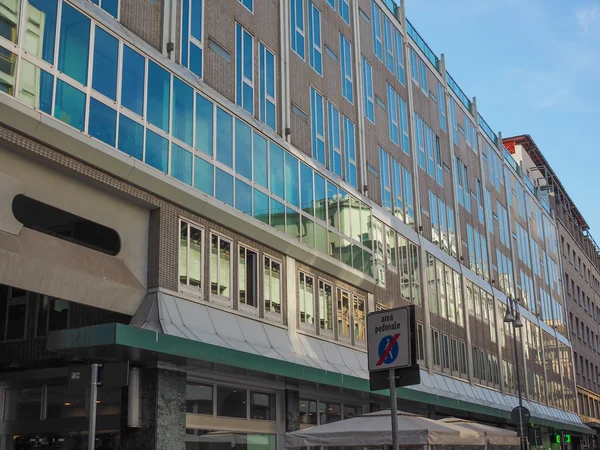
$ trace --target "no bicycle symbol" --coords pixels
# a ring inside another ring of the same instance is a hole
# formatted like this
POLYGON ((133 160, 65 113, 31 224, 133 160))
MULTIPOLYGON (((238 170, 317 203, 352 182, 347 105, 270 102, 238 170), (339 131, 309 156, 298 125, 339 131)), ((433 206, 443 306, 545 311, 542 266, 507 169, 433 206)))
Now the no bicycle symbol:
POLYGON ((388 365, 393 363, 397 358, 399 353, 399 349, 397 341, 401 334, 399 333, 393 335, 389 335, 382 338, 378 346, 379 359, 376 365, 380 366, 384 364, 388 365))

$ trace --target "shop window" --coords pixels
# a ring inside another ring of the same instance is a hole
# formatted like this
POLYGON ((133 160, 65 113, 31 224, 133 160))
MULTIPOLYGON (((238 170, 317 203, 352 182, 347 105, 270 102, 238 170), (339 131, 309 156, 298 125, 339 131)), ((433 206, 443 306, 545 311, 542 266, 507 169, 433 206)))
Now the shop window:
POLYGON ((46 336, 48 332, 59 330, 67 329, 69 326, 70 306, 70 302, 56 298, 42 295, 37 298, 37 312, 36 335, 38 337, 46 336))
POLYGON ((47 204, 23 195, 18 195, 14 198, 12 207, 15 218, 26 227, 64 240, 114 256, 119 253, 121 245, 119 236, 115 230, 75 215, 47 204))
POLYGON ((250 419, 261 420, 267 420, 276 421, 276 397, 274 394, 270 394, 255 392, 250 392, 250 419))
POLYGON ((3 420, 6 422, 13 421, 39 419, 41 416, 42 394, 42 387, 38 388, 29 388, 9 389, 5 391, 4 412, 3 420))
POLYGON ((350 339, 350 302, 349 293, 341 288, 337 288, 337 307, 338 335, 340 339, 350 339))
POLYGON ((186 450, 276 450, 276 436, 269 434, 256 434, 225 432, 222 430, 206 430, 186 429, 186 450))
POLYGON ((355 343, 365 342, 366 338, 366 327, 365 319, 366 313, 366 304, 365 299, 354 294, 353 297, 353 316, 354 338, 355 343))
POLYGON ((319 409, 320 425, 330 423, 337 422, 341 420, 341 404, 333 403, 327 403, 319 402, 319 409))
POLYGON ((240 304, 256 309, 258 305, 258 253, 255 251, 240 245, 239 248, 238 271, 238 297, 240 304))
POLYGON ((196 384, 188 384, 186 387, 186 412, 191 413, 198 414, 213 415, 213 387, 196 384))
POLYGON ((322 280, 319 280, 319 312, 320 334, 332 337, 333 335, 333 308, 334 304, 333 299, 333 289, 332 285, 322 280))
POLYGON ((246 391, 238 389, 218 386, 217 389, 217 416, 239 418, 247 418, 246 395, 246 391))
POLYGON ((0 338, 6 341, 15 341, 24 340, 26 336, 26 330, 28 314, 28 293, 23 290, 11 287, 0 285, 0 312, 0 325, 1 329, 0 338))
POLYGON ((300 415, 300 423, 305 424, 318 425, 317 406, 317 402, 300 399, 300 409, 299 407, 300 415))

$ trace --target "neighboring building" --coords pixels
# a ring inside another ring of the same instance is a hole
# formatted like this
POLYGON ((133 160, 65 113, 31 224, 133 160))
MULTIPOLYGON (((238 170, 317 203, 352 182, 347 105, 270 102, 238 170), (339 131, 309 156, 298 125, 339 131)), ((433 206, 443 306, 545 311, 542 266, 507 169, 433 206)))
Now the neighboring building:
POLYGON ((536 429, 536 444, 548 448, 559 430, 580 436, 592 431, 579 419, 565 314, 555 213, 544 194, 518 165, 469 99, 446 71, 444 57, 438 58, 406 19, 404 9, 388 0, 0 0, 0 382, 0 449, 85 448, 89 408, 85 388, 66 387, 71 365, 106 364, 98 399, 97 449, 208 449, 212 444, 282 450, 284 432, 387 407, 386 396, 369 391, 365 323, 369 311, 416 304, 418 353, 422 384, 399 390, 400 408, 434 417, 456 416, 514 428, 509 413, 517 403, 517 369, 521 372, 522 390, 536 429), (508 295, 519 300, 524 328, 518 338, 519 358, 514 354, 512 329, 503 324, 508 295), (130 362, 130 385, 108 376, 110 362, 130 362))
MULTIPOLYGON (((564 294, 567 299, 568 323, 571 333, 570 338, 572 343, 579 414, 585 423, 596 430, 600 430, 600 358, 599 328, 600 316, 600 249, 589 232, 589 226, 553 170, 529 134, 504 139, 504 143, 531 178, 537 181, 556 214, 562 259, 559 271, 564 274, 561 282, 564 294)), ((589 438, 588 445, 592 448, 598 448, 598 438, 589 438)))

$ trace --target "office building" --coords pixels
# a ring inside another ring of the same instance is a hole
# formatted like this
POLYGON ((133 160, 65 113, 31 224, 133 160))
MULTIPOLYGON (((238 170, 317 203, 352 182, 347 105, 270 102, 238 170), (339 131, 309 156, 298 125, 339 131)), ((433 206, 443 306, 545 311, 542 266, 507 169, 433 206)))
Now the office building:
POLYGON ((206 449, 212 445, 283 449, 283 433, 387 407, 386 396, 369 391, 365 323, 368 312, 416 304, 416 337, 422 384, 398 390, 400 409, 435 417, 456 416, 514 428, 509 412, 518 404, 517 374, 521 374, 521 392, 536 428, 535 443, 548 448, 558 431, 581 437, 592 431, 579 418, 567 325, 556 214, 547 192, 518 163, 447 70, 445 58, 434 53, 406 18, 404 6, 389 0, 0 0, 0 282, 1 396, 0 449, 85 448, 91 405, 85 385, 89 364, 102 364, 97 403, 97 449, 206 449), (518 300, 522 324, 515 356, 513 327, 503 322, 509 297, 518 300), (119 362, 128 362, 128 379, 119 376, 119 362))

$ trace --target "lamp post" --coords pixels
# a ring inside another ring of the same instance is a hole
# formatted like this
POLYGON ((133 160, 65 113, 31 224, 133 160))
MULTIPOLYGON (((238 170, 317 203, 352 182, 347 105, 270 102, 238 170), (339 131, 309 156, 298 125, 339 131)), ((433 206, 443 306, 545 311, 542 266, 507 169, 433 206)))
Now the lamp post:
POLYGON ((513 338, 516 370, 517 388, 519 407, 519 432, 521 449, 526 450, 525 431, 522 414, 521 415, 523 404, 521 389, 521 382, 520 377, 517 338, 517 330, 522 328, 523 324, 520 318, 519 306, 517 301, 509 296, 507 298, 507 310, 504 319, 504 323, 512 324, 513 330, 513 338))

